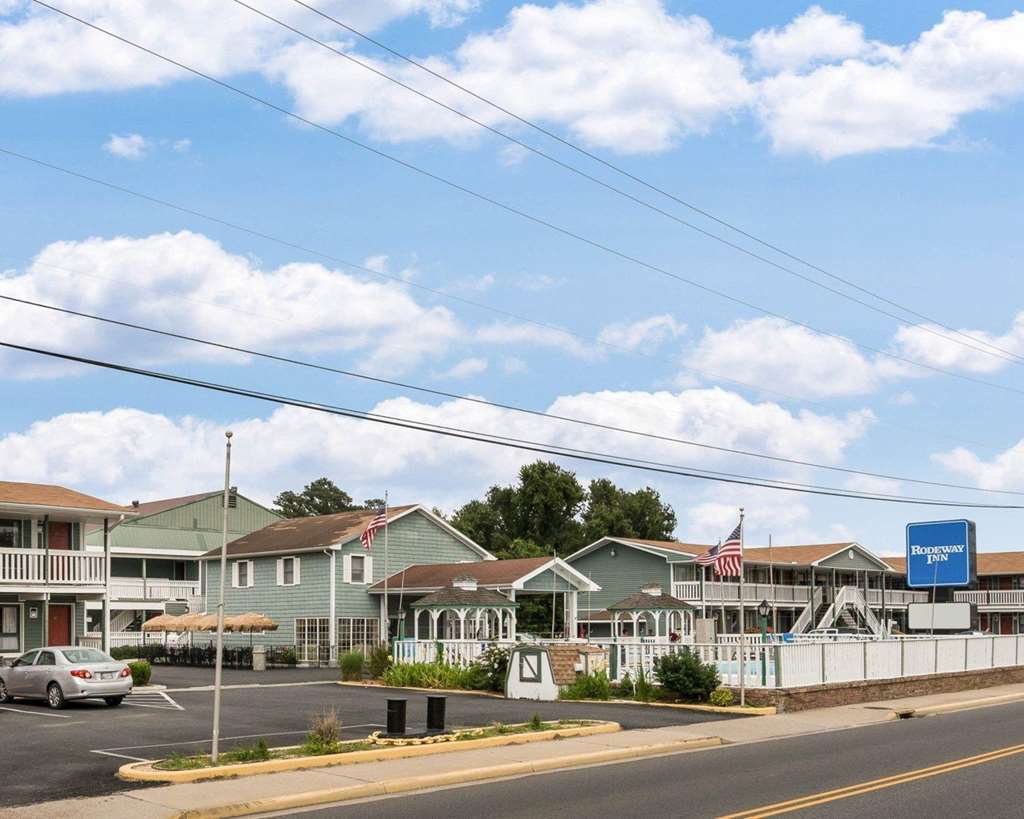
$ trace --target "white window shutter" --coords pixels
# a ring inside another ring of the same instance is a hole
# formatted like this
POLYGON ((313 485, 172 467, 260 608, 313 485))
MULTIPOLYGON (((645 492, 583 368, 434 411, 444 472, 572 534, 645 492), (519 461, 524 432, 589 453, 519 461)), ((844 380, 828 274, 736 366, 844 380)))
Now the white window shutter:
POLYGON ((295 556, 293 564, 293 585, 300 585, 300 558, 296 557, 295 556))
POLYGON ((232 588, 238 588, 239 578, 238 561, 232 563, 232 588))
POLYGON ((371 586, 373 582, 373 565, 372 556, 366 555, 364 558, 364 583, 371 586))
POLYGON ((276 562, 276 582, 278 586, 282 586, 284 583, 284 562, 282 558, 278 558, 276 562))
POLYGON ((254 568, 255 566, 254 561, 250 560, 251 561, 247 561, 247 570, 246 574, 247 580, 247 587, 254 587, 254 574, 255 576, 254 568))
POLYGON ((343 557, 343 582, 348 583, 352 583, 352 578, 351 555, 346 553, 343 557))

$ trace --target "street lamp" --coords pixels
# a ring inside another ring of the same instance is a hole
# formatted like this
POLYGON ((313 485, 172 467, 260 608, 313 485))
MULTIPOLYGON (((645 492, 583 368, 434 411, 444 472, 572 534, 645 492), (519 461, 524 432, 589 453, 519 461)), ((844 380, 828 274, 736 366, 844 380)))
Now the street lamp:
POLYGON ((762 687, 766 687, 766 659, 767 629, 767 619, 771 611, 771 606, 764 598, 759 605, 757 610, 760 617, 760 623, 762 643, 761 658, 761 683, 762 687))

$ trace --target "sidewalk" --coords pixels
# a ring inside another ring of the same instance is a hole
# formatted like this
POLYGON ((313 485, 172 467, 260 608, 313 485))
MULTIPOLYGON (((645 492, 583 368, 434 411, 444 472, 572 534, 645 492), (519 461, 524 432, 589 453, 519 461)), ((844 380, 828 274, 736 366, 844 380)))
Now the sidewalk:
POLYGON ((912 710, 924 715, 1024 700, 1024 684, 743 719, 627 731, 524 745, 500 747, 430 756, 254 776, 244 778, 128 790, 112 796, 47 803, 0 811, 0 817, 44 819, 75 815, 77 819, 136 819, 140 813, 148 817, 237 816, 450 785, 628 759, 694 751, 723 744, 753 742, 870 725, 892 720, 912 710))

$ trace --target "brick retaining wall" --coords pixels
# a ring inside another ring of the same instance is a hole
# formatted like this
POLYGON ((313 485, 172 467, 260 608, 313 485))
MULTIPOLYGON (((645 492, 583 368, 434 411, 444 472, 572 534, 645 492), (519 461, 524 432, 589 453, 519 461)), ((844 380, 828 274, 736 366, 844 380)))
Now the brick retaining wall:
MULTIPOLYGON (((1024 667, 1012 667, 949 673, 913 677, 841 683, 774 690, 746 689, 746 702, 755 706, 775 705, 779 713, 884 700, 976 689, 1024 682, 1024 667)), ((733 692, 738 697, 738 688, 732 687, 733 692)))

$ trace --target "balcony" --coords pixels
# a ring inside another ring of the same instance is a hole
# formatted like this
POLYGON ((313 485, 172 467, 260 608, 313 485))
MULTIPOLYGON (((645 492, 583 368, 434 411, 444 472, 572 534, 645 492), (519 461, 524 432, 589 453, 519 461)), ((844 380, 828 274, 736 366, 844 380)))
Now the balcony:
MULTIPOLYGON (((775 584, 745 583, 743 589, 744 603, 756 605, 765 599, 771 603, 805 605, 810 600, 810 585, 799 586, 775 584)), ((738 603, 740 599, 739 583, 727 583, 715 581, 704 583, 704 604, 738 603)), ((902 607, 911 602, 927 602, 929 592, 885 589, 885 603, 887 607, 902 607)), ((696 581, 673 582, 673 596, 691 603, 701 603, 701 583, 696 581)), ((880 608, 882 604, 882 589, 868 589, 868 602, 872 607, 880 608)), ((1024 594, 1022 591, 996 594, 1024 594)))
POLYGON ((172 600, 187 600, 200 594, 200 580, 172 580, 156 578, 142 578, 120 577, 111 577, 111 600, 155 600, 159 601, 172 600))
POLYGON ((104 559, 102 555, 88 553, 81 551, 50 551, 48 565, 46 551, 38 549, 5 549, 0 549, 0 584, 18 584, 64 586, 84 586, 89 585, 102 586, 104 582, 104 559))
POLYGON ((954 591, 954 601, 974 603, 983 610, 992 610, 1013 611, 1024 610, 1024 590, 990 590, 986 591, 954 591))

